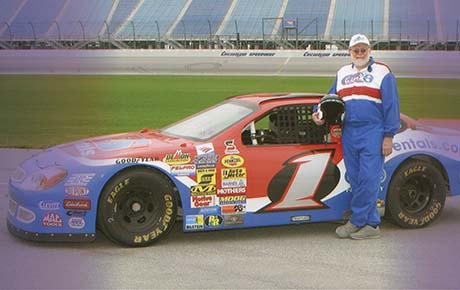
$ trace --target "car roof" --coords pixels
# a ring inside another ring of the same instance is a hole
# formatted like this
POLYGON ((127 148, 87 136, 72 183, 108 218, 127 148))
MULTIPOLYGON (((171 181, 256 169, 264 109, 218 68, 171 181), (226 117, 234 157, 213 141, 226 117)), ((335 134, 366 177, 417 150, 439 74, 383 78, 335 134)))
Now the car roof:
POLYGON ((281 101, 292 100, 303 100, 301 101, 309 100, 313 103, 317 103, 318 99, 324 96, 326 94, 316 93, 304 93, 290 92, 288 93, 258 93, 242 95, 234 96, 227 98, 230 99, 235 99, 242 100, 253 103, 259 105, 265 102, 272 101, 283 100, 281 101))

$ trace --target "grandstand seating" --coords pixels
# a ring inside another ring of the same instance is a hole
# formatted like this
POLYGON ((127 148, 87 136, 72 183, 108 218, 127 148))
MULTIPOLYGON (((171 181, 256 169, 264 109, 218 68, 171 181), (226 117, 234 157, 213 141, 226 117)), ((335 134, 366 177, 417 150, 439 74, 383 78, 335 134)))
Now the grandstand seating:
MULTIPOLYGON (((64 7, 60 12, 56 19, 60 27, 60 33, 63 39, 94 39, 101 38, 100 31, 105 28, 105 23, 113 4, 113 0, 67 0, 64 7)), ((49 33, 51 35, 56 35, 57 31, 57 26, 51 26, 49 33)))
POLYGON ((110 20, 109 25, 109 30, 115 33, 126 23, 126 20, 139 2, 139 0, 122 0, 124 1, 119 1, 116 7, 116 9, 113 15, 110 20))
MULTIPOLYGON (((60 0, 44 0, 40 1, 29 1, 23 2, 24 6, 20 10, 10 25, 11 32, 14 36, 15 39, 24 39, 45 38, 49 27, 52 25, 54 20, 61 9, 62 9, 64 2, 60 0), (48 9, 42 9, 43 5, 48 9)), ((13 8, 11 4, 6 3, 10 9, 13 8)), ((16 2, 21 4, 21 1, 16 2)))
POLYGON ((288 32, 304 39, 311 39, 345 41, 354 33, 365 33, 375 41, 419 41, 433 42, 458 41, 460 0, 263 0, 0 0, 0 41, 50 40, 81 41, 131 40, 135 37, 137 41, 159 40, 163 41, 193 39, 210 40, 215 37, 222 39, 235 39, 238 32, 241 39, 259 40, 268 35, 283 35, 287 31, 285 24, 296 24, 288 32))
POLYGON ((318 0, 289 0, 284 16, 284 20, 296 20, 297 22, 298 31, 299 35, 305 35, 316 36, 317 31, 320 36, 324 34, 325 29, 330 6, 330 0, 316 1, 318 0))
POLYGON ((273 29, 273 21, 268 20, 267 18, 278 18, 280 10, 283 0, 239 0, 232 14, 226 23, 224 23, 225 27, 219 35, 235 35, 237 32, 244 36, 261 37, 263 29, 265 34, 271 34, 273 29), (268 22, 263 23, 265 18, 268 22), (267 27, 263 27, 265 23, 267 27), (236 31, 237 27, 239 31, 236 31))
MULTIPOLYGON (((136 35, 140 38, 151 39, 156 39, 158 35, 163 36, 174 21, 185 4, 186 0, 150 0, 146 1, 143 1, 140 7, 130 20, 134 23, 136 35)), ((132 36, 132 27, 126 26, 116 35, 123 37, 123 36, 132 36)))
POLYGON ((194 0, 182 18, 180 22, 173 31, 172 35, 178 35, 180 38, 184 35, 192 38, 197 35, 204 36, 214 35, 221 24, 228 10, 232 0, 194 0))
POLYGON ((330 35, 334 38, 347 39, 352 35, 358 33, 363 33, 370 36, 375 35, 382 35, 383 31, 384 0, 375 0, 371 1, 365 0, 337 0, 332 25, 330 31, 330 35))
POLYGON ((406 1, 390 0, 390 17, 389 34, 392 39, 397 39, 400 37, 405 40, 406 39, 426 39, 428 35, 436 35, 436 23, 434 9, 434 1, 418 0, 404 0, 406 1))

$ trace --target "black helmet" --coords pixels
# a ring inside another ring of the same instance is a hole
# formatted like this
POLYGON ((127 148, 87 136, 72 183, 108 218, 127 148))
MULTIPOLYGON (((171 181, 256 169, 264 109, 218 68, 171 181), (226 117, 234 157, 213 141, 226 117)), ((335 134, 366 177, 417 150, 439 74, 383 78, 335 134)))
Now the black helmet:
POLYGON ((342 117, 345 112, 345 104, 343 100, 338 96, 334 94, 327 94, 320 100, 318 108, 318 112, 320 113, 320 119, 324 119, 328 122, 332 124, 337 123, 342 123, 342 117))

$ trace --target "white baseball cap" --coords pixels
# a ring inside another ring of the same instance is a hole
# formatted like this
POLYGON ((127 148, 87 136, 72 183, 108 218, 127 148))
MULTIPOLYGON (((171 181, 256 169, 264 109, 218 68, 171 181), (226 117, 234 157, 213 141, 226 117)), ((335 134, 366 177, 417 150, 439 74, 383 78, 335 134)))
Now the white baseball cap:
POLYGON ((361 43, 370 46, 370 43, 367 37, 363 34, 356 34, 352 36, 349 43, 349 48, 350 48, 356 45, 361 43))

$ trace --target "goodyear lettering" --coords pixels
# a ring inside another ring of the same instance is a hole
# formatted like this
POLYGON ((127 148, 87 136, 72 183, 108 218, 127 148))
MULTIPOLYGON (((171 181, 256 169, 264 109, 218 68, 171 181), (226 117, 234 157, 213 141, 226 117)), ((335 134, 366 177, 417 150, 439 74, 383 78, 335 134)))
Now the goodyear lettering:
POLYGON ((442 207, 441 203, 436 201, 430 208, 427 214, 420 218, 413 218, 408 216, 401 211, 398 215, 398 218, 408 224, 421 226, 428 223, 434 219, 438 214, 440 211, 442 207))
POLYGON ((415 166, 409 169, 404 172, 404 176, 406 177, 414 173, 419 172, 423 172, 425 171, 427 167, 425 166, 415 166))
POLYGON ((111 204, 113 203, 113 201, 117 195, 119 191, 125 187, 125 186, 129 184, 129 178, 126 179, 115 186, 113 190, 112 190, 107 198, 107 202, 111 204))
POLYGON ((133 157, 131 158, 123 158, 117 159, 115 163, 117 164, 121 164, 136 163, 149 162, 158 161, 158 158, 150 157, 133 157))
POLYGON ((156 238, 168 229, 171 219, 172 221, 173 207, 174 205, 172 196, 168 194, 164 194, 165 206, 165 214, 162 219, 161 225, 155 228, 155 229, 150 232, 143 235, 137 235, 133 237, 133 241, 134 243, 138 243, 147 242, 156 238))

